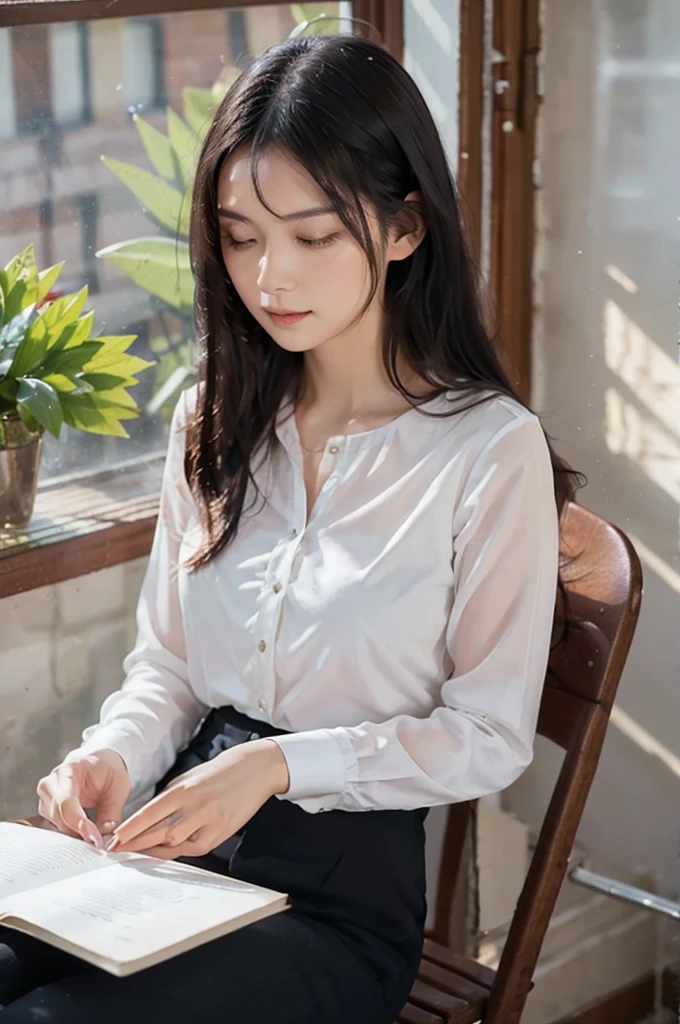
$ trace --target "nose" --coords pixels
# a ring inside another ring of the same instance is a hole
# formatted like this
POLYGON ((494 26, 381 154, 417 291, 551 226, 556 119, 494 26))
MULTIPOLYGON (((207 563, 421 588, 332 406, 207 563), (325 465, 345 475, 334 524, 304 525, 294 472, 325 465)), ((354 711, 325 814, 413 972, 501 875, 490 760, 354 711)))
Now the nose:
POLYGON ((280 292, 290 292, 294 289, 293 270, 291 263, 290 256, 286 257, 283 252, 277 253, 270 247, 265 250, 259 263, 258 287, 261 292, 268 295, 274 295, 280 292))

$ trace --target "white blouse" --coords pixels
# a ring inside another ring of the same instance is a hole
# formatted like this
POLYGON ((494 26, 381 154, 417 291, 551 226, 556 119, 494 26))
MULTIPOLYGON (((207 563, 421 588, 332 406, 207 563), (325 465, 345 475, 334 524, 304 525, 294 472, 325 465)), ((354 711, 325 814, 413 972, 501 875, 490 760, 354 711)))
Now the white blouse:
MULTIPOLYGON (((197 509, 184 475, 184 424, 192 394, 182 396, 173 417, 156 534, 137 610, 138 641, 125 661, 123 686, 104 700, 99 724, 85 728, 81 750, 114 749, 124 758, 133 783, 127 814, 143 804, 212 707, 227 705, 292 733, 276 739, 287 761, 291 786, 284 796, 310 812, 330 810, 410 809, 465 800, 499 791, 516 779, 530 762, 551 634, 558 567, 558 524, 548 448, 537 417, 512 400, 500 397, 449 418, 431 419, 411 409, 388 424, 363 433, 330 437, 323 457, 330 472, 308 520, 296 418, 279 413, 276 431, 280 445, 253 470, 267 502, 247 498, 236 540, 204 569, 192 572, 181 565, 198 544, 197 509)), ((421 407, 436 412, 462 400, 451 391, 421 407)))

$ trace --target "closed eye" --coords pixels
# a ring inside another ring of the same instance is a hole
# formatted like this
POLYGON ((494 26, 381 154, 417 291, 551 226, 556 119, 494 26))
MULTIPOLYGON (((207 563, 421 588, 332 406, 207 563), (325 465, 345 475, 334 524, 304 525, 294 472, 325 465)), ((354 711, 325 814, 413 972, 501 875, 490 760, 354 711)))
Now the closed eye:
POLYGON ((299 243, 308 248, 318 248, 327 246, 333 243, 338 237, 340 233, 336 232, 326 236, 316 239, 311 239, 300 237, 297 239, 299 243))
POLYGON ((243 249, 255 243, 255 239, 236 240, 231 234, 227 233, 222 236, 224 242, 230 247, 236 249, 243 249))
MULTIPOLYGON (((335 232, 323 237, 314 239, 298 236, 297 240, 300 245, 307 248, 315 249, 330 246, 339 236, 340 232, 335 232)), ((247 248, 256 243, 256 239, 246 239, 242 240, 234 238, 230 233, 225 233, 222 237, 224 242, 231 248, 238 250, 242 250, 247 248)))

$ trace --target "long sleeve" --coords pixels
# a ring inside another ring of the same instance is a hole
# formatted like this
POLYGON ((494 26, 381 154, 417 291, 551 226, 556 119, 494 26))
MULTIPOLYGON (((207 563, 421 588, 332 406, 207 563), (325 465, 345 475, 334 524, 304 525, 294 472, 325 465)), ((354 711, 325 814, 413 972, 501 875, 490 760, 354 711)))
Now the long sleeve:
POLYGON ((379 723, 366 722, 358 726, 311 730, 277 738, 290 772, 290 788, 281 798, 297 800, 306 811, 341 809, 352 811, 393 808, 407 809, 467 800, 501 790, 514 781, 531 762, 537 718, 549 651, 557 581, 558 553, 558 522, 548 448, 537 418, 516 418, 496 432, 473 463, 453 516, 454 560, 454 596, 445 642, 454 669, 441 688, 441 703, 425 718, 401 714, 379 723))
POLYGON ((101 707, 99 723, 85 728, 78 752, 108 748, 117 751, 125 762, 132 780, 132 791, 126 808, 137 809, 152 795, 153 786, 174 762, 178 750, 185 746, 207 709, 193 691, 188 672, 185 641, 177 579, 181 537, 191 511, 191 497, 184 473, 186 398, 183 394, 174 412, 162 484, 158 520, 153 544, 137 607, 137 637, 135 646, 123 663, 124 681, 121 688, 108 696, 101 707))

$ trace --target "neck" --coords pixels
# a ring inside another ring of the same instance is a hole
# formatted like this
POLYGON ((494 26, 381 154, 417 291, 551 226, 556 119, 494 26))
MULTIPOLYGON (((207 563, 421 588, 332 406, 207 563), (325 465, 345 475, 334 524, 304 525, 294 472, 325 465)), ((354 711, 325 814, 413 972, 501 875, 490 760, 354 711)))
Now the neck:
MULTIPOLYGON (((298 408, 315 410, 326 419, 333 421, 346 421, 398 410, 409 405, 392 384, 383 365, 382 354, 383 315, 371 307, 362 320, 348 332, 305 353, 302 391, 298 408)), ((398 363, 399 377, 406 387, 418 394, 427 394, 431 389, 410 370, 398 363)))

